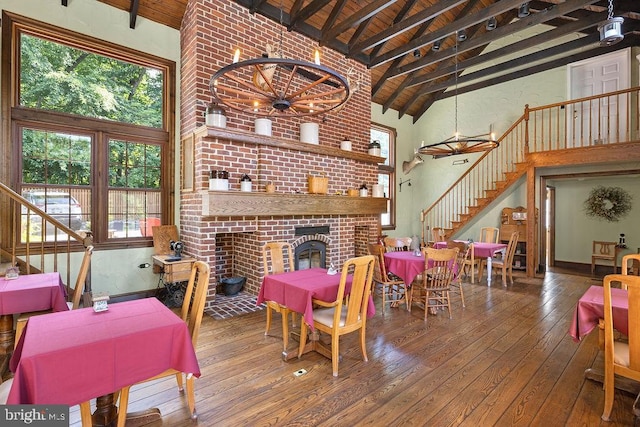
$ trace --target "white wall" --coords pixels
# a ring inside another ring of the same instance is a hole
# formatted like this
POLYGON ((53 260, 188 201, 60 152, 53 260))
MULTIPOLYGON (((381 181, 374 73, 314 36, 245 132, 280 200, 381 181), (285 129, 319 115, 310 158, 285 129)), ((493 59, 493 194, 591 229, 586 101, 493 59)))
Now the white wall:
MULTIPOLYGON (((475 162, 479 154, 439 159, 422 156, 425 162, 417 167, 408 175, 402 174, 402 162, 411 158, 414 149, 420 146, 423 140, 425 144, 435 143, 451 137, 455 130, 455 98, 451 97, 434 103, 410 130, 406 129, 407 123, 413 123, 405 116, 399 119, 396 111, 389 110, 383 116, 380 105, 372 106, 372 121, 396 128, 407 137, 398 138, 396 169, 399 179, 412 179, 412 187, 403 186, 402 193, 398 192, 396 230, 388 233, 395 236, 421 234, 420 211, 428 207, 475 162), (452 165, 452 160, 461 160, 466 158, 470 161, 464 165, 452 165)), ((458 96, 458 131, 465 135, 475 135, 489 132, 490 124, 498 137, 505 132, 524 112, 525 104, 534 107, 565 101, 568 93, 566 67, 560 67, 551 70, 458 96)), ((479 229, 484 226, 499 226, 501 210, 505 207, 526 206, 526 184, 522 178, 520 183, 494 201, 485 212, 457 233, 455 237, 478 239, 479 229)), ((515 35, 511 39, 490 46, 487 51, 492 50, 519 40, 521 35, 515 35)), ((635 62, 632 66, 632 82, 638 83, 638 66, 635 62)), ((570 240, 559 227, 557 238, 561 241, 570 240)), ((580 255, 578 262, 590 262, 590 253, 580 255)), ((588 228, 594 225, 574 220, 573 225, 588 228)), ((526 31, 533 32, 547 30, 543 25, 526 31)), ((575 35, 565 36, 564 41, 575 39, 575 35)), ((541 50, 546 46, 537 46, 529 51, 541 50)), ((589 244, 594 238, 588 238, 589 244)))
POLYGON ((626 242, 628 249, 623 251, 622 255, 629 253, 635 253, 640 246, 640 227, 637 222, 640 217, 640 175, 630 176, 548 180, 548 184, 556 188, 556 228, 555 259, 561 261, 590 264, 591 260, 592 240, 617 242, 621 233, 625 234, 626 242), (589 196, 590 191, 597 186, 614 187, 620 187, 632 195, 632 210, 628 215, 616 222, 610 222, 593 217, 587 216, 584 210, 584 202, 589 196))
MULTIPOLYGON (((129 14, 125 12, 93 0, 73 0, 68 3, 68 7, 61 6, 60 1, 42 0, 2 0, 0 6, 4 10, 94 37, 148 53, 180 63, 180 32, 138 16, 135 30, 129 29, 129 14)), ((100 251, 95 251, 92 260, 92 287, 94 292, 105 292, 112 295, 156 288, 159 275, 154 275, 151 269, 139 269, 138 264, 150 263, 153 248, 100 251)), ((179 87, 175 90, 177 99, 176 111, 179 111, 179 87)), ((179 135, 176 135, 176 146, 179 151, 179 135)), ((178 170, 178 156, 176 156, 176 170, 178 170)), ((180 68, 178 64, 175 68, 179 74, 180 68)), ((176 202, 176 211, 179 207, 179 201, 176 202)), ((180 81, 178 74, 176 81, 180 81)))

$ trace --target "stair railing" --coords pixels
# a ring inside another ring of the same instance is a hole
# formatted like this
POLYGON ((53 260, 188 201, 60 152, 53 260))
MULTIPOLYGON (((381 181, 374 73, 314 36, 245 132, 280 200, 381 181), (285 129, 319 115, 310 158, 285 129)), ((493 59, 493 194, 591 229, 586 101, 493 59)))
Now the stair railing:
POLYGON ((74 283, 76 277, 71 275, 71 253, 83 249, 92 244, 92 237, 90 232, 76 232, 27 200, 4 184, 0 182, 0 205, 2 213, 2 224, 6 225, 0 234, 0 258, 4 267, 0 270, 0 275, 4 274, 6 266, 18 266, 22 275, 26 274, 66 270, 66 278, 62 279, 68 284, 74 283))
POLYGON ((422 225, 422 240, 424 245, 428 244, 430 227, 442 227, 447 237, 451 236, 507 188, 507 176, 513 182, 526 172, 525 162, 528 153, 582 148, 599 145, 614 144, 636 141, 640 138, 640 87, 627 89, 533 108, 526 105, 524 113, 498 140, 498 147, 480 156, 475 163, 432 204, 420 213, 422 225))

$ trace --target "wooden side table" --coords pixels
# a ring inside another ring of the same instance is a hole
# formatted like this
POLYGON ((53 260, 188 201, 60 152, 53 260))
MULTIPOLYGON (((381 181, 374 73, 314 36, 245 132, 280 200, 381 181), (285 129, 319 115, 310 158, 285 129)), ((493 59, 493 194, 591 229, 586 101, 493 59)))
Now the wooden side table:
POLYGON ((153 263, 153 272, 162 275, 160 279, 164 284, 183 282, 189 280, 190 275, 193 264, 197 259, 190 257, 183 257, 179 260, 173 261, 169 261, 174 257, 171 255, 152 255, 153 263))

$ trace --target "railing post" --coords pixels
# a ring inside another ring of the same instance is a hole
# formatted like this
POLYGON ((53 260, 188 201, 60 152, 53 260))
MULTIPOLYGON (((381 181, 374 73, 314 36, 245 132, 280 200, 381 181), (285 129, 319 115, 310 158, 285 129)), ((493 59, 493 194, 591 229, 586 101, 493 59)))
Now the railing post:
POLYGON ((524 146, 524 151, 525 157, 529 152, 529 117, 530 113, 529 108, 529 104, 525 104, 524 116, 525 126, 524 139, 525 137, 524 146))

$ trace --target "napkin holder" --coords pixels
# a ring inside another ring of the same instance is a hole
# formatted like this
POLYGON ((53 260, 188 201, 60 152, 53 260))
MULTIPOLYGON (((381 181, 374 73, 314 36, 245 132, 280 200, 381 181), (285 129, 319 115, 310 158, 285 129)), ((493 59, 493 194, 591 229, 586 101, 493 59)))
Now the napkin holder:
POLYGON ((95 313, 106 311, 108 310, 108 300, 110 299, 109 295, 103 294, 98 294, 92 298, 93 305, 93 309, 95 313))

